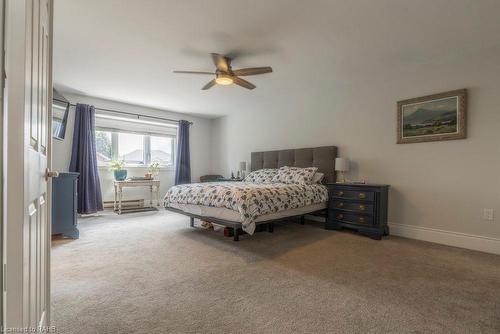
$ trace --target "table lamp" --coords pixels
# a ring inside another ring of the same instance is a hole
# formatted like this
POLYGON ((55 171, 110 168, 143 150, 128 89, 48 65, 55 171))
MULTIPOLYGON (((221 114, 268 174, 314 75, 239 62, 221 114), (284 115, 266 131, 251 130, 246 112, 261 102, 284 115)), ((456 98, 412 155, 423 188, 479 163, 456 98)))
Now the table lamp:
POLYGON ((243 161, 239 163, 239 170, 241 174, 241 178, 244 179, 245 177, 245 175, 247 167, 246 161, 243 161))
POLYGON ((345 172, 349 171, 349 163, 348 159, 342 158, 336 158, 335 161, 335 171, 336 171, 340 172, 341 178, 339 182, 340 183, 346 183, 345 174, 345 172))

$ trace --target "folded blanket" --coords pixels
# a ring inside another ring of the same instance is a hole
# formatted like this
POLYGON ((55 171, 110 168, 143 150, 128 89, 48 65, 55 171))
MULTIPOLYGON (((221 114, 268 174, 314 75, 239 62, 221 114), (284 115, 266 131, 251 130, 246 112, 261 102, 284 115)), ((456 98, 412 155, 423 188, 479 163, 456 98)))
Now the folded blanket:
POLYGON ((199 183, 180 185, 170 188, 164 198, 164 206, 169 207, 171 203, 200 205, 225 208, 239 212, 242 219, 242 226, 243 230, 252 235, 255 229, 255 220, 260 216, 286 210, 298 208, 305 206, 326 202, 328 198, 328 192, 325 186, 318 184, 287 184, 279 183, 265 184, 246 182, 213 182, 211 183, 199 183))

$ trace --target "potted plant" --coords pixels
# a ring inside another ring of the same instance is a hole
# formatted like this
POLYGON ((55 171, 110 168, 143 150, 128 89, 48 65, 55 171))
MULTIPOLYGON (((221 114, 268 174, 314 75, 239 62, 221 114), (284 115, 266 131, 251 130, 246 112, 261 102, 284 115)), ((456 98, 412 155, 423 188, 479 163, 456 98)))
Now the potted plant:
POLYGON ((149 173, 151 174, 153 178, 156 178, 158 176, 160 169, 160 163, 158 162, 154 162, 152 163, 151 163, 148 169, 149 173))
POLYGON ((116 181, 122 181, 126 179, 127 177, 127 170, 124 169, 125 162, 122 160, 114 160, 110 162, 110 168, 114 173, 114 177, 116 181))

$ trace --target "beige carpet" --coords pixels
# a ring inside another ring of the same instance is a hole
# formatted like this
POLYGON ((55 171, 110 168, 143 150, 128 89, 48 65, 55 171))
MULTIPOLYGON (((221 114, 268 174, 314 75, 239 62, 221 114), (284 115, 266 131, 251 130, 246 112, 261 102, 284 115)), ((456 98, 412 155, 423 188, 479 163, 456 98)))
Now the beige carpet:
POLYGON ((324 231, 319 223, 277 225, 273 234, 265 232, 243 237, 237 243, 214 232, 189 228, 187 217, 164 212, 80 219, 80 240, 54 243, 52 261, 53 319, 59 333, 344 333, 500 333, 500 256, 487 254, 394 237, 379 242, 348 232, 324 231))

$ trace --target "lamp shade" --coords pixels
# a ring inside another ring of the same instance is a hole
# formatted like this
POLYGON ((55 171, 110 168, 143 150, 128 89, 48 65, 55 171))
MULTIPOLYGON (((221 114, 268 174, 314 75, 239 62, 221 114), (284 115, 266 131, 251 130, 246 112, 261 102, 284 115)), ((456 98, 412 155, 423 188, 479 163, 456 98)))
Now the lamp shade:
POLYGON ((342 158, 336 158, 335 161, 335 170, 338 171, 344 171, 344 172, 349 170, 349 163, 348 159, 342 158))
POLYGON ((246 168, 246 164, 247 166, 246 161, 243 161, 239 163, 239 170, 242 171, 246 171, 247 167, 246 168))

